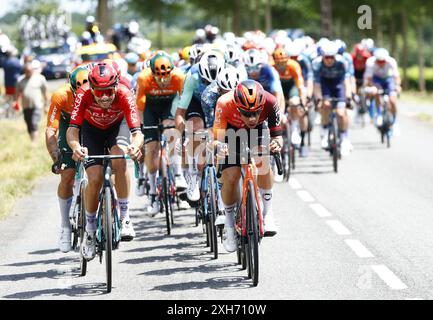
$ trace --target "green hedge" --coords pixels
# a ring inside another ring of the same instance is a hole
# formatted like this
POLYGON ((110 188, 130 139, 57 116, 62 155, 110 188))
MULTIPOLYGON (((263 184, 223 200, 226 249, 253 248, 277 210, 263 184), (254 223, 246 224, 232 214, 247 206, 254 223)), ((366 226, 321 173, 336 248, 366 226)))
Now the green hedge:
MULTIPOLYGON (((411 90, 418 90, 419 88, 419 69, 416 65, 412 67, 408 68, 407 73, 409 88, 411 90)), ((433 91, 433 68, 426 68, 425 71, 426 89, 429 91, 433 91)), ((400 69, 401 77, 403 77, 403 72, 401 68, 400 69)))

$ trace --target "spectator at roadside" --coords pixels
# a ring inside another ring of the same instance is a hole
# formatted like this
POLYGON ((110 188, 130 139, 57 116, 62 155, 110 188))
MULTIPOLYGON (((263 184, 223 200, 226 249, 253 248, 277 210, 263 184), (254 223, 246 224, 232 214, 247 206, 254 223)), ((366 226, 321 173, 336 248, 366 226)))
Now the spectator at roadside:
POLYGON ((47 87, 47 80, 41 73, 42 70, 40 61, 34 60, 31 62, 26 64, 24 68, 24 75, 18 80, 17 89, 17 101, 21 99, 22 103, 24 117, 31 140, 36 145, 38 141, 38 127, 45 107, 48 105, 49 99, 47 87))
POLYGON ((9 47, 6 53, 6 58, 2 66, 4 70, 4 80, 6 99, 7 102, 11 102, 14 100, 16 93, 16 87, 19 76, 23 73, 23 68, 18 57, 18 52, 16 48, 9 47))

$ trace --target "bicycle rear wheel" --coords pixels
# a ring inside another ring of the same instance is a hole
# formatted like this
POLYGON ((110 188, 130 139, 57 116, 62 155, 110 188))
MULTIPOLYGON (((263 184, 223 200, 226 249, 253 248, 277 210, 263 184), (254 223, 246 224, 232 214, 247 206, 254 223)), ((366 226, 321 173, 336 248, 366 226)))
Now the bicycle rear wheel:
MULTIPOLYGON (((77 225, 79 235, 80 243, 80 252, 81 252, 81 248, 83 244, 84 238, 85 227, 86 223, 85 211, 84 190, 85 192, 86 183, 82 181, 80 189, 80 201, 78 214, 79 214, 77 221, 78 221, 78 227, 77 225)), ((87 271, 87 260, 82 257, 81 253, 80 254, 80 274, 81 276, 85 276, 87 271)))
POLYGON ((257 286, 259 279, 259 251, 258 247, 259 241, 259 237, 257 215, 257 205, 256 201, 252 182, 250 182, 247 197, 246 220, 247 218, 247 251, 248 275, 253 281, 253 286, 257 286))
POLYGON ((107 289, 107 293, 110 293, 112 288, 112 200, 111 189, 108 187, 105 188, 104 203, 104 229, 105 253, 106 271, 107 289))
POLYGON ((333 161, 333 168, 335 173, 339 172, 338 171, 338 154, 337 137, 337 133, 336 131, 337 129, 334 124, 333 124, 329 130, 329 143, 332 157, 333 161))

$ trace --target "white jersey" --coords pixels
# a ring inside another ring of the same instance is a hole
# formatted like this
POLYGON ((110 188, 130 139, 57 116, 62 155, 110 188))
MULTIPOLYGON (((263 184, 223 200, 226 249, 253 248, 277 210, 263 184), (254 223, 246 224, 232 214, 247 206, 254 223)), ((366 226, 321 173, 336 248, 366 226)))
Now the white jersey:
POLYGON ((390 77, 395 77, 399 76, 399 72, 396 60, 391 57, 386 58, 386 63, 382 66, 376 63, 376 58, 373 56, 368 59, 366 63, 366 70, 364 74, 365 79, 376 77, 383 79, 390 77))

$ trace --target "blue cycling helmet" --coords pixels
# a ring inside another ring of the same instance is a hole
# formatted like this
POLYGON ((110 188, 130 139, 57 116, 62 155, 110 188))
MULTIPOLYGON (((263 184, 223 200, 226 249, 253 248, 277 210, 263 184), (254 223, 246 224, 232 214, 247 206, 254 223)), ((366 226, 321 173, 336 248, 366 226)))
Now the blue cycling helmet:
POLYGON ((134 65, 139 62, 139 57, 136 53, 132 52, 131 52, 127 54, 126 55, 124 59, 128 64, 130 64, 134 65))

